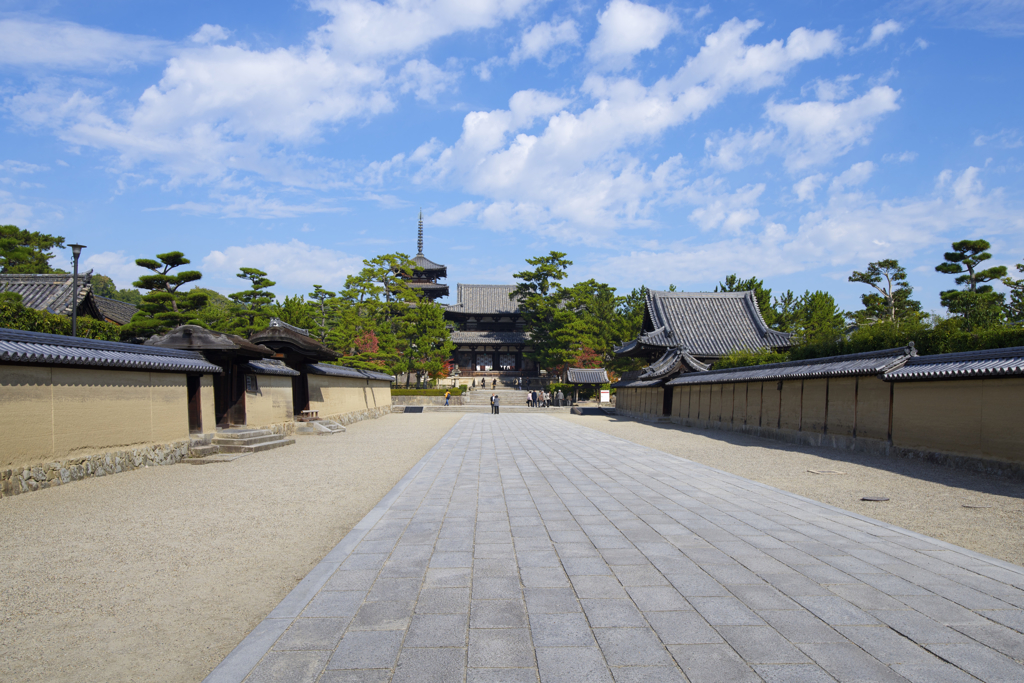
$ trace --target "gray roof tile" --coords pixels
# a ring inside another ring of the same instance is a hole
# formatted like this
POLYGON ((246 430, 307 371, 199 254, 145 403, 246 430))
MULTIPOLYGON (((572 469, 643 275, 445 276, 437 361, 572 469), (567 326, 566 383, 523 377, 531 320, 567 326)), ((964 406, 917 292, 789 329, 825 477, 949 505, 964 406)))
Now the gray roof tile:
POLYGON ((902 365, 912 358, 915 349, 911 346, 884 350, 830 357, 726 369, 684 374, 671 380, 668 385, 704 384, 805 379, 831 377, 879 375, 902 365))
POLYGON ((454 313, 489 315, 499 314, 504 315, 519 314, 518 299, 510 299, 509 295, 515 290, 515 285, 479 285, 458 283, 457 288, 457 303, 447 306, 447 310, 454 313))
MULTIPOLYGON (((14 292, 21 295, 23 304, 27 307, 60 315, 70 315, 73 279, 73 274, 61 273, 59 274, 0 274, 0 292, 14 292)), ((92 271, 78 274, 78 292, 79 314, 83 312, 81 305, 90 297, 92 271)))
POLYGON ((198 352, 116 342, 96 340, 0 328, 0 361, 4 362, 112 368, 145 371, 220 373, 221 368, 208 362, 198 352))
POLYGON ((241 368, 246 369, 256 374, 286 376, 299 376, 301 373, 289 367, 282 361, 274 359, 262 359, 260 360, 251 360, 245 363, 240 364, 241 368))
POLYGON ((451 333, 451 341, 460 345, 488 345, 492 346, 503 345, 525 345, 530 343, 527 333, 519 331, 491 331, 469 330, 456 330, 451 333))
POLYGON ((137 307, 129 303, 93 294, 93 299, 100 313, 106 319, 111 321, 116 324, 121 325, 127 324, 138 310, 137 307))
POLYGON ((568 368, 568 382, 576 384, 604 384, 609 382, 605 368, 590 369, 568 368))
POLYGON ((882 379, 889 381, 960 379, 1012 376, 1024 375, 1024 347, 1013 347, 1009 348, 914 357, 901 366, 886 373, 882 379))
POLYGON ((342 366, 319 363, 317 364, 309 364, 305 367, 309 373, 314 374, 361 379, 370 379, 388 381, 394 381, 394 376, 383 373, 369 370, 365 370, 342 366))

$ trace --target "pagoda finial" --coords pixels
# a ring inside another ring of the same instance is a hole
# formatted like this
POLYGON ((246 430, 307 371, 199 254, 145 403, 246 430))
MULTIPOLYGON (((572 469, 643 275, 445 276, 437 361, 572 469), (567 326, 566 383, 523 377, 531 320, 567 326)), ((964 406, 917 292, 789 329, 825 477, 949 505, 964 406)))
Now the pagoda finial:
POLYGON ((419 213, 418 236, 418 244, 417 242, 418 250, 417 255, 423 255, 423 219, 422 208, 419 213))

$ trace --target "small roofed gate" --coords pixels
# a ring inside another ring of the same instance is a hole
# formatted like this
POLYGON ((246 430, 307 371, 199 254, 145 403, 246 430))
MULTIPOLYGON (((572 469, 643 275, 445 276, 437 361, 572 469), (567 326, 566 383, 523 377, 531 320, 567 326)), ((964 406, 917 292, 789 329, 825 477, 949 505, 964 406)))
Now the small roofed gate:
POLYGON ((662 386, 663 398, 662 415, 667 416, 671 416, 672 412, 674 387, 666 386, 662 386))

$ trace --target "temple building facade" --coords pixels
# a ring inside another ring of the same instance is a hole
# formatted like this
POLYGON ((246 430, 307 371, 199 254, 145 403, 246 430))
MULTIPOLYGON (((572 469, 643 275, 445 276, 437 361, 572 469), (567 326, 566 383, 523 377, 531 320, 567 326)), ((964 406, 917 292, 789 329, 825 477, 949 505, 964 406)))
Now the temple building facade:
POLYGON ((445 317, 452 326, 451 340, 458 346, 453 358, 463 380, 486 377, 499 377, 506 379, 538 377, 539 373, 535 364, 523 355, 529 348, 529 338, 519 311, 518 301, 511 295, 516 286, 511 285, 479 285, 458 283, 456 303, 446 306, 445 317))

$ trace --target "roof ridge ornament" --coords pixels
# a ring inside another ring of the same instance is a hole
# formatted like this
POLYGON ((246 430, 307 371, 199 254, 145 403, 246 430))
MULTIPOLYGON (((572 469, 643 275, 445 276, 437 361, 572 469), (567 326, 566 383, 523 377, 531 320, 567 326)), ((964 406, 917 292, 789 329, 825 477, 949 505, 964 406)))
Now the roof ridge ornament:
POLYGON ((418 230, 418 240, 417 244, 418 250, 417 255, 423 256, 423 216, 421 208, 419 213, 418 230))

